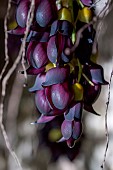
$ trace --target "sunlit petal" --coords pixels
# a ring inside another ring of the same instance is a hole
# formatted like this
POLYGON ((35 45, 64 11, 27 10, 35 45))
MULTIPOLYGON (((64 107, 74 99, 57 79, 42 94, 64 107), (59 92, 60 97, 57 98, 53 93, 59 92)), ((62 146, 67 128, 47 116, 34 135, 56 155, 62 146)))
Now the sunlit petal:
POLYGON ((55 116, 49 116, 41 115, 39 119, 35 122, 34 123, 36 124, 41 123, 45 123, 49 122, 55 118, 55 116))
MULTIPOLYGON (((39 5, 36 12, 36 20, 38 24, 42 27, 46 27, 53 19, 54 18, 56 18, 55 13, 56 9, 55 6, 55 2, 51 2, 48 0, 42 0, 39 5)), ((57 16, 57 11, 56 14, 57 16)))
POLYGON ((66 82, 67 83, 53 85, 51 88, 51 98, 53 103, 55 107, 62 110, 63 109, 67 107, 71 100, 72 99, 71 94, 68 87, 68 83, 66 82))
POLYGON ((39 90, 42 90, 43 89, 42 84, 45 80, 45 74, 38 74, 36 78, 35 83, 33 87, 29 88, 29 91, 32 92, 39 90))
POLYGON ((61 131, 63 136, 66 140, 70 138, 72 134, 72 121, 70 121, 64 120, 61 127, 61 131))
POLYGON ((53 68, 49 70, 48 71, 46 74, 46 81, 43 83, 41 84, 44 86, 49 86, 55 84, 62 83, 66 80, 68 75, 69 75, 69 67, 60 67, 62 68, 58 67, 60 68, 54 67, 56 68, 53 68))
POLYGON ((23 28, 19 26, 18 25, 15 29, 11 30, 8 31, 9 34, 19 35, 23 35, 25 31, 25 28, 23 28))
POLYGON ((29 9, 30 1, 26 0, 22 1, 21 0, 17 8, 16 17, 17 22, 20 27, 24 28, 26 25, 27 17, 29 9))

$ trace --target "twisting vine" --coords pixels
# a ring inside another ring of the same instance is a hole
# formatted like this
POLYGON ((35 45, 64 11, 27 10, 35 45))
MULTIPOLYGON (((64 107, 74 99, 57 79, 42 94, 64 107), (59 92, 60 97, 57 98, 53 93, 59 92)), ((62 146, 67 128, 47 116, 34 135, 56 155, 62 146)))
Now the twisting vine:
MULTIPOLYGON (((2 83, 1 99, 0 108, 0 125, 2 132, 5 142, 7 148, 14 159, 16 161, 19 168, 22 169, 22 167, 18 158, 16 154, 13 150, 10 144, 5 128, 3 122, 4 103, 6 92, 7 84, 10 77, 13 73, 19 63, 22 57, 23 58, 25 53, 25 51, 24 53, 26 43, 26 39, 32 22, 34 15, 34 0, 32 0, 31 3, 31 4, 28 14, 27 20, 25 33, 20 49, 19 53, 14 63, 13 64, 13 65, 9 70, 5 77, 3 78, 2 83)), ((9 62, 8 51, 7 43, 8 41, 8 37, 7 33, 6 33, 5 42, 5 49, 6 59, 6 63, 2 71, 2 76, 3 74, 4 73, 9 62)), ((8 7, 8 14, 6 14, 5 23, 5 33, 6 31, 7 32, 7 28, 6 23, 7 25, 7 20, 9 12, 11 1, 9 0, 8 7)))
POLYGON ((106 109, 105 118, 105 128, 106 142, 106 146, 105 150, 103 164, 102 162, 101 168, 104 169, 104 167, 106 159, 107 152, 109 144, 109 133, 107 121, 108 119, 108 110, 110 101, 110 97, 111 93, 110 94, 111 89, 111 85, 113 74, 113 69, 110 76, 108 91, 108 97, 106 105, 106 109))
POLYGON ((1 80, 4 73, 9 63, 8 49, 7 47, 8 43, 8 34, 7 30, 8 32, 7 23, 8 19, 11 6, 11 0, 9 0, 8 3, 7 12, 5 16, 4 22, 4 26, 5 38, 5 64, 0 75, 0 80, 1 80))

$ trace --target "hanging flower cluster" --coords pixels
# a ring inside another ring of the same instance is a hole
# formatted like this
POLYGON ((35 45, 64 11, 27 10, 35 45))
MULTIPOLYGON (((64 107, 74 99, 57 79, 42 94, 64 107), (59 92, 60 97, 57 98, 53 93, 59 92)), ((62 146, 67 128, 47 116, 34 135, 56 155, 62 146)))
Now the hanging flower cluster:
MULTIPOLYGON (((34 123, 45 123, 53 120, 57 116, 64 115, 64 119, 62 123, 61 128, 62 137, 58 142, 66 141, 69 147, 73 147, 76 141, 80 138, 82 131, 82 117, 83 109, 87 111, 98 115, 93 108, 92 105, 97 99, 100 93, 102 85, 109 84, 104 80, 103 73, 103 68, 96 63, 96 55, 92 55, 92 49, 95 36, 95 30, 92 24, 89 24, 92 20, 94 16, 94 12, 92 8, 91 9, 92 1, 90 0, 59 0, 35 0, 35 5, 34 18, 32 24, 30 28, 29 34, 26 40, 26 58, 29 65, 29 68, 26 70, 27 74, 36 75, 35 85, 28 90, 35 93, 35 102, 37 109, 41 115, 39 119, 34 123), (74 49, 74 45, 78 39, 78 34, 79 30, 87 24, 87 26, 84 30, 80 36, 78 45, 74 49)), ((9 31, 9 33, 19 35, 23 35, 26 28, 26 24, 28 13, 30 6, 30 0, 18 0, 16 14, 16 20, 18 25, 16 29, 9 31)))
POLYGON ((60 128, 63 120, 64 120, 64 118, 62 114, 61 116, 57 116, 54 120, 49 122, 39 130, 38 129, 39 142, 39 146, 40 150, 46 146, 47 147, 48 147, 51 152, 51 161, 54 162, 54 161, 56 162, 60 157, 65 155, 65 157, 69 159, 71 161, 73 161, 78 155, 81 147, 82 141, 83 139, 84 141, 84 137, 82 134, 82 138, 79 138, 81 139, 77 141, 76 145, 72 148, 71 149, 63 142, 59 143, 55 142, 55 141, 59 140, 62 135, 61 132, 60 128))

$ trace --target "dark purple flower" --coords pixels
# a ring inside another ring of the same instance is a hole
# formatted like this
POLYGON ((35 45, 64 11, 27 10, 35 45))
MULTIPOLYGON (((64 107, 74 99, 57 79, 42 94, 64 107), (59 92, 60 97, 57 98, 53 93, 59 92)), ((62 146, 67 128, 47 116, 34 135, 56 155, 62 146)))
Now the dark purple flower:
POLYGON ((95 102, 98 98, 100 94, 101 90, 101 85, 100 84, 96 85, 93 86, 88 83, 87 82, 84 86, 84 108, 85 110, 94 114, 98 115, 100 114, 96 113, 97 112, 93 109, 92 104, 95 103, 95 102))
POLYGON ((38 90, 35 95, 35 102, 36 106, 40 112, 42 114, 47 115, 51 110, 51 109, 48 102, 46 98, 45 91, 45 89, 41 89, 43 90, 38 90))
POLYGON ((55 163, 57 159, 58 160, 61 156, 65 155, 69 160, 73 161, 76 157, 78 155, 82 140, 77 142, 74 148, 70 149, 65 143, 58 143, 54 141, 60 140, 59 139, 61 136, 61 129, 60 131, 61 124, 63 120, 63 116, 58 117, 58 116, 50 122, 47 123, 42 129, 38 131, 38 135, 40 135, 39 142, 39 148, 41 149, 46 146, 47 147, 48 147, 51 152, 51 161, 55 161, 55 163))
POLYGON ((46 27, 51 22, 55 19, 57 18, 57 9, 55 3, 55 1, 49 0, 42 0, 39 5, 36 12, 36 20, 38 24, 42 27, 46 27))
POLYGON ((72 43, 71 39, 67 36, 64 35, 60 33, 57 33, 57 34, 49 38, 51 39, 48 41, 47 49, 47 53, 49 60, 53 63, 58 63, 58 64, 62 62, 66 63, 70 61, 71 60, 71 56, 67 56, 64 52, 64 49, 68 47, 70 48, 72 47, 72 43))
POLYGON ((75 141, 81 136, 82 130, 82 123, 79 121, 74 121, 76 120, 71 121, 67 120, 64 120, 61 126, 61 130, 63 137, 57 142, 67 141, 67 145, 71 148, 74 147, 75 141))
POLYGON ((69 89, 68 83, 66 82, 65 82, 61 84, 56 84, 51 86, 50 89, 50 95, 47 96, 47 98, 51 105, 52 106, 58 109, 62 110, 66 108, 68 106, 72 99, 72 94, 69 89))
POLYGON ((16 20, 19 26, 23 28, 27 27, 26 26, 27 18, 30 4, 30 1, 28 0, 23 0, 25 1, 20 1, 20 2, 17 8, 16 15, 16 20))
POLYGON ((65 120, 74 121, 72 120, 77 119, 81 120, 82 113, 83 107, 83 103, 81 102, 76 103, 72 104, 72 106, 68 109, 70 110, 67 110, 64 114, 65 120))
POLYGON ((53 22, 51 26, 50 35, 51 36, 52 36, 58 33, 59 32, 63 35, 65 35, 69 37, 71 36, 73 30, 73 26, 72 23, 68 22, 70 21, 62 20, 57 20, 53 22))
POLYGON ((56 84, 62 83, 68 79, 69 71, 69 67, 67 66, 63 67, 55 67, 49 70, 48 71, 46 74, 46 78, 45 82, 42 83, 42 86, 46 87, 49 86, 56 84))
POLYGON ((108 82, 104 80, 104 72, 102 66, 99 65, 94 63, 90 63, 92 64, 87 65, 89 64, 84 65, 83 72, 94 84, 98 84, 107 85, 108 83, 108 82))
POLYGON ((27 57, 30 65, 35 68, 37 69, 42 67, 47 63, 48 59, 46 52, 46 50, 47 44, 44 42, 40 42, 38 43, 35 41, 31 42, 30 42, 27 49, 27 57))
MULTIPOLYGON (((93 62, 92 56, 92 52, 95 35, 96 31, 90 23, 87 27, 82 33, 80 37, 78 31, 91 21, 93 17, 93 12, 92 8, 88 9, 92 4, 92 0, 80 0, 84 7, 81 10, 76 1, 72 1, 73 10, 69 4, 65 5, 69 1, 62 1, 60 10, 57 5, 55 0, 35 0, 34 18, 30 26, 30 30, 26 39, 26 49, 25 53, 27 62, 29 66, 26 70, 27 74, 37 75, 34 85, 28 90, 35 93, 35 104, 41 116, 32 124, 45 123, 51 121, 58 116, 65 117, 61 126, 61 132, 63 137, 58 142, 66 141, 68 146, 72 148, 81 135, 82 131, 82 113, 83 109, 98 115, 93 108, 93 104, 97 99, 101 91, 101 86, 108 84, 104 79, 104 74, 103 69, 100 65, 96 64, 96 57, 93 62), (80 40, 77 45, 78 38, 78 36, 80 40)), ((16 15, 17 27, 13 30, 9 31, 10 34, 15 34, 23 36, 26 29, 27 18, 30 7, 31 1, 29 0, 15 0, 17 5, 16 15)))

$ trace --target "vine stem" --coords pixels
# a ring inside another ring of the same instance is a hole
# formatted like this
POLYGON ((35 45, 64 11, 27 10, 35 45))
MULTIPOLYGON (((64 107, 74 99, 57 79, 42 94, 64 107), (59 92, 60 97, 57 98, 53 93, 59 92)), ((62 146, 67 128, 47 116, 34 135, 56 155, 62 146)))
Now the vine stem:
MULTIPOLYGON (((18 158, 16 154, 13 150, 10 144, 5 128, 3 123, 3 119, 4 105, 4 100, 5 100, 7 84, 10 77, 13 73, 17 67, 17 66, 19 63, 22 57, 22 56, 24 53, 26 43, 26 39, 29 32, 30 26, 32 22, 34 16, 35 0, 31 0, 31 4, 28 14, 27 20, 25 33, 20 49, 19 53, 15 61, 12 66, 9 70, 5 77, 3 78, 2 83, 1 99, 0 108, 0 125, 1 129, 5 142, 7 148, 12 156, 16 162, 19 168, 20 169, 22 170, 22 167, 18 158)), ((5 41, 6 41, 5 45, 6 53, 6 60, 8 57, 8 49, 7 44, 8 42, 7 35, 5 41)), ((7 21, 5 21, 5 24, 7 24, 7 21)), ((7 30, 6 25, 5 30, 6 28, 5 32, 7 30)), ((3 73, 4 71, 4 67, 2 71, 3 73)), ((7 17, 9 16, 7 15, 6 15, 7 17)), ((9 8, 8 9, 9 11, 9 8)))
POLYGON ((4 25, 5 39, 5 64, 0 75, 0 81, 2 79, 3 75, 6 70, 7 67, 9 63, 8 49, 7 47, 8 45, 8 34, 7 30, 8 32, 7 23, 8 19, 10 10, 11 8, 11 0, 9 0, 8 3, 7 11, 4 19, 4 25))
POLYGON ((108 89, 108 97, 107 101, 106 106, 105 121, 105 128, 106 142, 106 146, 104 155, 104 159, 102 163, 101 168, 104 169, 105 161, 106 161, 106 157, 108 149, 109 143, 109 136, 108 123, 107 124, 108 120, 108 112, 110 100, 110 98, 111 92, 110 94, 111 88, 111 83, 113 75, 113 69, 110 76, 110 79, 108 89))

